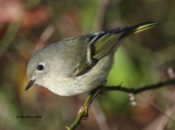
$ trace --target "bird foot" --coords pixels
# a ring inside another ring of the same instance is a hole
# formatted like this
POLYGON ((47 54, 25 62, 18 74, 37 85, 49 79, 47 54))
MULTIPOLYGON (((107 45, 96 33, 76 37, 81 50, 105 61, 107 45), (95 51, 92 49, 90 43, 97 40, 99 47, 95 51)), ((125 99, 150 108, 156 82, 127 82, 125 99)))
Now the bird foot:
POLYGON ((86 106, 82 106, 79 110, 78 115, 82 112, 84 112, 83 118, 85 121, 88 117, 88 108, 90 107, 86 106))

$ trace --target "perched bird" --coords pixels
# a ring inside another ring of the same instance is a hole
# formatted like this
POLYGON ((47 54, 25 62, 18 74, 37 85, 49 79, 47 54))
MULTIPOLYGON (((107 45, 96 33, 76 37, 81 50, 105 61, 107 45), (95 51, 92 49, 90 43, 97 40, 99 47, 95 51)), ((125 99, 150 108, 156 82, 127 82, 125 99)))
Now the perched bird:
POLYGON ((47 46, 40 50, 36 51, 30 59, 27 68, 27 75, 29 82, 25 89, 27 90, 33 85, 37 85, 42 86, 48 89, 54 93, 63 96, 68 96, 77 95, 83 93, 88 92, 95 88, 104 83, 113 64, 114 54, 119 46, 121 42, 121 40, 131 34, 135 34, 140 32, 151 28, 156 26, 157 24, 153 22, 147 22, 139 24, 129 27, 121 27, 116 29, 87 34, 88 35, 83 35, 67 38, 64 39, 56 43, 47 46))

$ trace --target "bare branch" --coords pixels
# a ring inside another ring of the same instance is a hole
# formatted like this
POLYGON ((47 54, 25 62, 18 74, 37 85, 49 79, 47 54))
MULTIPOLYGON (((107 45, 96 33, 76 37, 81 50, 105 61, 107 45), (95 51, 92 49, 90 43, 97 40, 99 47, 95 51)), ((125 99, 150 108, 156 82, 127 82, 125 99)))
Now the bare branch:
POLYGON ((15 37, 18 32, 20 26, 20 22, 18 21, 10 23, 4 35, 0 41, 1 48, 0 53, 0 59, 6 51, 6 49, 7 51, 9 47, 12 43, 15 37))
POLYGON ((80 123, 83 117, 85 117, 86 114, 87 116, 87 111, 89 106, 92 101, 92 98, 94 98, 94 95, 97 94, 97 91, 101 91, 106 90, 107 91, 121 91, 127 93, 133 94, 135 95, 142 92, 149 90, 157 89, 162 87, 166 87, 167 85, 171 85, 175 84, 175 79, 170 79, 172 80, 163 81, 165 82, 160 82, 155 84, 144 86, 137 88, 127 88, 123 86, 119 85, 120 86, 105 86, 104 85, 103 90, 102 90, 100 86, 99 89, 96 89, 92 90, 86 99, 85 102, 81 108, 78 114, 76 119, 75 120, 71 125, 70 127, 66 126, 67 129, 70 130, 74 130, 80 123))
POLYGON ((134 88, 127 88, 123 86, 118 85, 120 86, 105 86, 104 89, 109 90, 115 90, 124 92, 129 93, 137 94, 144 91, 155 89, 160 88, 167 85, 175 84, 175 79, 170 79, 172 80, 166 80, 168 81, 161 82, 154 84, 140 87, 134 88))
POLYGON ((87 109, 83 109, 86 108, 89 103, 91 103, 92 100, 91 100, 99 89, 95 89, 93 90, 92 90, 86 99, 83 105, 80 109, 77 117, 73 123, 72 123, 70 127, 66 126, 67 129, 70 130, 74 130, 80 123, 82 119, 86 114, 87 116, 87 111, 88 107, 87 109))

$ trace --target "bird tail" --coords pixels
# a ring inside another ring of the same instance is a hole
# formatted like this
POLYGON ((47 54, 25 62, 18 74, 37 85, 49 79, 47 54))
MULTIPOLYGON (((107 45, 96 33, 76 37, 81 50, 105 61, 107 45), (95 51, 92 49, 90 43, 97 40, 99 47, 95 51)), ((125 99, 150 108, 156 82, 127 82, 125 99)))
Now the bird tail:
POLYGON ((157 26, 159 24, 154 22, 150 21, 148 22, 146 22, 139 24, 136 25, 128 28, 125 29, 127 30, 124 30, 122 35, 121 35, 119 39, 122 39, 126 37, 131 34, 136 34, 141 32, 152 28, 157 26))
MULTIPOLYGON (((99 32, 99 33, 92 34, 90 39, 91 46, 89 55, 90 53, 92 57, 90 58, 95 59, 95 61, 98 61, 113 50, 114 49, 116 49, 120 44, 120 40, 121 40, 126 37, 132 34, 136 34, 154 27, 158 24, 154 22, 146 22, 144 23, 138 24, 134 26, 128 27, 123 27, 111 30, 99 32)), ((96 63, 92 64, 89 66, 88 62, 87 64, 87 59, 84 59, 81 63, 78 70, 76 75, 78 76, 82 74, 83 74, 91 69, 96 63)))
POLYGON ((128 27, 117 28, 117 29, 106 31, 102 32, 104 33, 99 39, 94 42, 94 46, 93 51, 94 49, 94 54, 93 58, 98 60, 100 59, 111 51, 112 48, 117 48, 120 44, 120 42, 119 41, 128 36, 132 34, 136 34, 154 27, 157 26, 157 23, 153 22, 143 22, 145 23, 138 24, 134 26, 128 27))

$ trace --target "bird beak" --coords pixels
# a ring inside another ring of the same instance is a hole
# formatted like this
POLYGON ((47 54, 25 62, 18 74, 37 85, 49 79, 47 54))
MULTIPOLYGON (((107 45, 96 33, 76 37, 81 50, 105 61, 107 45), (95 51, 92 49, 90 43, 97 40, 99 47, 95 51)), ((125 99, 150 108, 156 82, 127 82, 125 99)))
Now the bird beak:
POLYGON ((35 80, 30 80, 28 84, 25 89, 26 91, 34 84, 35 80))

